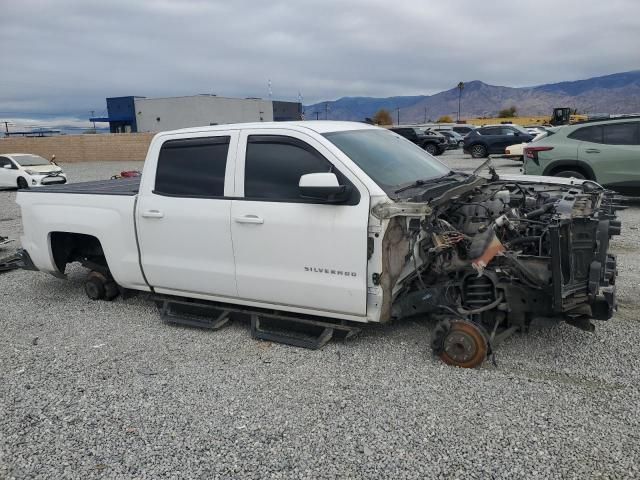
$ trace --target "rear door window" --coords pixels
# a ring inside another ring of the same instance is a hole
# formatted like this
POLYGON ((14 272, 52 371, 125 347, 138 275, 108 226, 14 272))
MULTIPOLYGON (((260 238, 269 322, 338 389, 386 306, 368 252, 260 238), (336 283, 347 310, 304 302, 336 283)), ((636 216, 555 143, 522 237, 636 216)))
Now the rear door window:
POLYGON ((636 145, 640 144, 638 136, 640 123, 637 122, 633 123, 617 123, 606 125, 604 127, 604 143, 612 145, 636 145))
POLYGON ((577 140, 594 143, 603 143, 603 127, 601 125, 585 127, 578 129, 567 136, 570 138, 577 140))
POLYGON ((223 197, 225 175, 230 138, 229 136, 169 140, 162 145, 158 160, 154 193, 161 195, 196 198, 202 198, 223 197))
POLYGON ((486 127, 488 128, 483 128, 478 130, 478 132, 483 136, 501 135, 501 128, 499 127, 486 127))
POLYGON ((500 135, 507 136, 514 136, 516 135, 516 131, 514 129, 507 127, 501 127, 500 130, 500 135))

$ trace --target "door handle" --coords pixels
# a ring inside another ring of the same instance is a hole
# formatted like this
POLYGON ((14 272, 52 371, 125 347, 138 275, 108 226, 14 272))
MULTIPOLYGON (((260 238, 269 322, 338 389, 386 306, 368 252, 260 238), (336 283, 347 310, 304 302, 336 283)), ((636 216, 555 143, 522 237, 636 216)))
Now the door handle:
POLYGON ((600 150, 598 149, 590 148, 585 150, 586 153, 600 153, 600 150))
POLYGON ((164 217, 164 213, 158 210, 148 210, 141 213, 142 217, 147 218, 162 218, 164 217))
POLYGON ((237 223, 256 224, 263 224, 264 220, 256 215, 244 215, 246 216, 238 217, 234 217, 234 221, 237 223))

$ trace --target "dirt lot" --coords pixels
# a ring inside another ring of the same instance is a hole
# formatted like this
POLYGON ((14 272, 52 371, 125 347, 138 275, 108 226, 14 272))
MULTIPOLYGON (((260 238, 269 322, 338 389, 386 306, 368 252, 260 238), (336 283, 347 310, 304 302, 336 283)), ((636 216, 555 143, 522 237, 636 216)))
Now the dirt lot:
MULTIPOLYGON (((146 294, 109 303, 90 301, 82 291, 83 269, 73 268, 66 282, 41 273, 14 271, 0 276, 0 478, 436 478, 631 478, 640 476, 640 297, 640 202, 620 213, 624 233, 613 241, 613 251, 619 255, 619 311, 611 321, 598 323, 593 335, 565 325, 535 329, 527 336, 517 334, 500 347, 496 366, 488 362, 477 370, 453 369, 432 358, 428 345, 432 324, 427 321, 408 321, 385 327, 370 327, 354 340, 333 343, 318 352, 251 340, 247 324, 235 323, 217 333, 164 325, 146 294)), ((118 163, 75 164, 66 166, 71 182, 106 178, 121 170, 141 165, 118 163)), ((21 226, 14 191, 0 192, 0 234, 18 239, 21 226)), ((456 169, 473 170, 478 161, 449 152, 441 158, 456 169)), ((518 165, 510 160, 497 160, 500 172, 517 173, 518 165)), ((14 247, 0 250, 0 256, 10 253, 14 247)))

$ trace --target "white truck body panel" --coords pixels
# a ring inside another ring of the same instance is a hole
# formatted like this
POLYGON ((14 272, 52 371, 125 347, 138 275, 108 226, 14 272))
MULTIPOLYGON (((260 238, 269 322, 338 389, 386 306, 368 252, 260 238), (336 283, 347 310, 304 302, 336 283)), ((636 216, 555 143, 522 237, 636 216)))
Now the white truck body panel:
POLYGON ((369 201, 369 191, 322 142, 307 133, 278 128, 268 129, 249 129, 242 130, 238 159, 235 170, 235 186, 237 197, 244 197, 245 160, 248 137, 252 135, 283 135, 301 140, 316 149, 350 180, 360 192, 359 205, 326 205, 245 200, 233 200, 231 212, 231 226, 236 266, 236 278, 239 298, 267 301, 283 305, 298 306, 366 316, 367 265, 366 250, 369 201), (247 219, 257 221, 261 223, 247 223, 247 219), (326 305, 330 297, 332 306, 326 305))
MULTIPOLYGON (((145 165, 145 170, 140 189, 136 214, 142 265, 149 284, 168 293, 182 296, 187 292, 225 297, 237 297, 234 259, 230 228, 231 199, 187 198, 159 195, 153 192, 153 181, 156 177, 157 159, 162 145, 165 141, 193 138, 192 134, 164 134, 156 135, 150 147, 145 165)), ((237 150, 238 131, 226 131, 222 134, 230 137, 225 184, 225 197, 233 198, 233 167, 237 150)), ((220 132, 212 131, 196 135, 201 138, 220 137, 220 132)))
POLYGON ((85 234, 94 236, 100 240, 112 274, 119 284, 127 288, 142 290, 149 290, 141 272, 136 241, 136 235, 133 219, 134 197, 126 196, 116 196, 108 197, 108 202, 100 195, 64 195, 45 193, 19 195, 18 200, 22 210, 23 233, 21 240, 23 248, 28 251, 35 266, 40 270, 60 277, 60 272, 55 264, 50 246, 50 232, 68 232, 85 234))
POLYGON ((381 220, 370 214, 370 209, 379 203, 391 202, 385 192, 346 155, 321 134, 331 132, 373 129, 377 127, 349 122, 319 122, 258 123, 191 128, 157 134, 151 142, 137 194, 128 196, 91 194, 19 193, 16 201, 22 206, 24 227, 23 244, 38 269, 58 276, 62 275, 53 258, 49 236, 51 232, 79 233, 96 237, 103 248, 113 279, 123 287, 166 294, 364 322, 380 322, 383 300, 383 288, 373 282, 371 273, 383 271, 383 241, 390 220, 381 220), (303 141, 318 152, 358 190, 361 199, 353 206, 281 201, 260 201, 244 198, 245 159, 248 139, 252 135, 281 135, 303 141), (163 144, 169 140, 230 136, 224 183, 224 196, 213 198, 179 198, 154 193, 158 160, 163 144), (368 260, 368 241, 372 242, 373 252, 368 260))

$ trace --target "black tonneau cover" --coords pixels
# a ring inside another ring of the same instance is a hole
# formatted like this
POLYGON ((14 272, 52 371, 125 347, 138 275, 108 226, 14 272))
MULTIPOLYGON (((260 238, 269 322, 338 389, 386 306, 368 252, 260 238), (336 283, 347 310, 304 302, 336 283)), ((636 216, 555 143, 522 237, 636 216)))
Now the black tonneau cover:
POLYGON ((50 185, 26 190, 22 190, 23 192, 44 193, 86 194, 93 195, 111 195, 132 196, 138 194, 140 182, 140 177, 127 178, 104 180, 88 182, 64 184, 62 185, 50 185))

